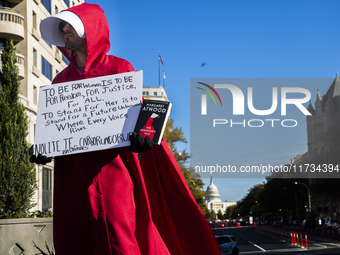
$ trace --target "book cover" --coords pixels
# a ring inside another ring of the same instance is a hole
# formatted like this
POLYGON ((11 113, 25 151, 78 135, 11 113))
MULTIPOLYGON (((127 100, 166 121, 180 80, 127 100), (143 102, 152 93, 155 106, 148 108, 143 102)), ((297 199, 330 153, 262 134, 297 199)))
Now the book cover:
POLYGON ((171 103, 167 101, 163 101, 153 100, 144 99, 140 111, 136 124, 134 131, 141 134, 144 138, 147 136, 151 138, 156 144, 160 144, 164 131, 166 124, 170 114, 171 107, 171 103))

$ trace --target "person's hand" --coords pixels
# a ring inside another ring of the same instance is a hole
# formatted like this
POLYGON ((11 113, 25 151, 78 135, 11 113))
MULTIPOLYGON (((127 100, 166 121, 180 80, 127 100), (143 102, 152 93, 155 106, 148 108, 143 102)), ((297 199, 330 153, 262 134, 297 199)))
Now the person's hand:
POLYGON ((34 152, 33 145, 32 145, 29 150, 29 155, 31 156, 30 158, 30 162, 33 163, 45 165, 45 164, 50 162, 52 161, 52 157, 48 157, 44 155, 40 154, 37 155, 39 156, 37 156, 33 154, 34 152))
POLYGON ((129 146, 130 151, 138 153, 148 151, 148 150, 153 148, 155 144, 149 137, 145 137, 145 140, 143 137, 140 133, 133 132, 129 137, 131 143, 130 148, 129 146))

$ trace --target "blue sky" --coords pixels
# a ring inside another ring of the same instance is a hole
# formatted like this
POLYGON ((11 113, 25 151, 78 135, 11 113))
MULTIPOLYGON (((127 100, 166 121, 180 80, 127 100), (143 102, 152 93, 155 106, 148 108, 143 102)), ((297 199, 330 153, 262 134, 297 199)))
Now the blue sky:
MULTIPOLYGON (((190 78, 332 78, 340 72, 339 49, 340 1, 334 0, 321 1, 309 0, 280 0, 256 1, 252 0, 234 1, 229 0, 219 1, 114 1, 95 0, 86 2, 99 4, 105 11, 110 27, 111 50, 109 53, 130 61, 135 68, 143 70, 145 86, 158 86, 158 50, 164 61, 163 67, 166 75, 165 88, 169 99, 173 105, 171 116, 175 121, 175 125, 181 127, 189 143, 178 147, 190 149, 190 78)), ((242 198, 255 183, 262 183, 266 179, 234 179, 220 178, 213 180, 220 192, 222 200, 236 201, 242 198)), ((313 86, 310 90, 314 103, 317 88, 313 86)), ((329 87, 320 87, 321 94, 325 93, 329 87)), ((210 180, 203 178, 204 182, 208 185, 210 180)))

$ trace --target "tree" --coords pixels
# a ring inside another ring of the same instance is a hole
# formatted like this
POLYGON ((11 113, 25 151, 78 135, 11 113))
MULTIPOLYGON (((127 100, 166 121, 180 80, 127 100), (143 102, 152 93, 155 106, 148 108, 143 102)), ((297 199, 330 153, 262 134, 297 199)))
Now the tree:
POLYGON ((9 215, 8 211, 12 217, 22 217, 28 210, 34 206, 31 201, 36 187, 36 181, 34 165, 29 162, 29 145, 26 139, 28 132, 28 121, 25 108, 19 101, 20 82, 18 78, 18 68, 15 64, 16 62, 15 49, 12 41, 7 43, 3 51, 2 58, 2 69, 0 72, 0 107, 1 111, 0 118, 0 208, 2 212, 0 215, 9 215))
POLYGON ((223 214, 221 210, 219 210, 217 215, 218 217, 218 219, 223 219, 223 214))
POLYGON ((253 210, 254 210, 254 214, 258 214, 260 211, 260 206, 259 202, 261 194, 264 190, 264 185, 258 184, 256 185, 255 185, 250 189, 249 190, 248 194, 244 197, 238 206, 239 210, 239 213, 243 216, 250 215, 248 214, 253 214, 253 210))
MULTIPOLYGON (((301 179, 272 179, 264 185, 264 189, 260 196, 259 200, 264 216, 276 217, 280 214, 284 218, 288 219, 290 215, 293 217, 297 217, 299 211, 302 212, 302 208, 299 208, 298 205, 303 206, 301 205, 308 201, 307 190, 299 185, 293 184, 296 182, 301 182, 301 179)), ((301 218, 304 215, 300 215, 301 218)))
POLYGON ((228 219, 236 218, 237 214, 236 215, 235 210, 237 206, 238 205, 232 205, 228 207, 227 208, 225 213, 225 217, 228 219))
POLYGON ((211 210, 210 213, 210 218, 211 220, 215 220, 216 218, 216 214, 214 210, 211 210))
POLYGON ((186 170, 185 164, 190 157, 189 153, 185 150, 181 151, 183 152, 178 152, 176 145, 179 142, 187 143, 187 141, 183 133, 182 129, 178 127, 174 128, 174 121, 173 119, 169 119, 166 125, 164 132, 163 137, 167 143, 173 154, 178 164, 182 171, 186 170))
POLYGON ((192 194, 203 213, 207 217, 209 214, 204 198, 208 194, 203 189, 204 185, 203 181, 200 179, 200 175, 195 172, 192 168, 187 168, 186 165, 187 162, 190 157, 189 153, 184 149, 183 151, 179 152, 176 147, 176 144, 179 142, 187 143, 186 139, 181 128, 174 128, 174 120, 169 119, 165 128, 163 137, 167 143, 171 150, 180 168, 187 183, 192 194))

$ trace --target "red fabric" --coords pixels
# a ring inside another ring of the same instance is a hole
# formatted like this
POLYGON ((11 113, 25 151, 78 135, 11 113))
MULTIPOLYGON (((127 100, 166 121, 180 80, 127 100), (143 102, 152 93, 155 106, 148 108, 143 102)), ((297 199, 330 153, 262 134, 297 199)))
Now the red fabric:
MULTIPOLYGON (((211 229, 191 194, 178 166, 168 146, 164 141, 143 155, 140 164, 136 154, 131 152, 126 148, 113 149, 58 157, 55 158, 54 183, 54 243, 56 254, 61 255, 77 254, 88 255, 111 255, 116 254, 131 255, 138 254, 149 255, 178 254, 182 255, 191 254, 209 255, 220 254, 211 229)), ((64 48, 59 48, 70 59, 70 65, 65 69, 54 79, 53 83, 57 83, 132 71, 134 70, 131 64, 125 60, 111 56, 105 55, 110 47, 108 25, 103 12, 98 5, 84 4, 67 9, 77 14, 83 20, 89 50, 84 75, 77 70, 74 57, 64 48)))

